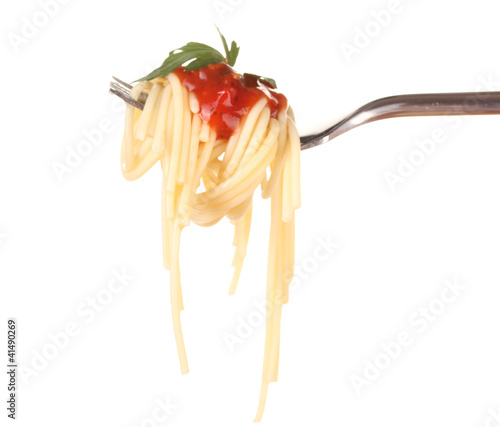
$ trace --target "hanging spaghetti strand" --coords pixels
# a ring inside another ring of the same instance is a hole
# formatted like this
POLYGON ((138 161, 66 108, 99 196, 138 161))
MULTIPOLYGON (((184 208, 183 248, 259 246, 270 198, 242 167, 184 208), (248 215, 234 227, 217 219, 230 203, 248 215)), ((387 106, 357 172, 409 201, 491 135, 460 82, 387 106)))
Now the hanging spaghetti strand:
MULTIPOLYGON (((192 222, 201 226, 211 226, 226 216, 234 226, 234 239, 233 276, 228 293, 233 296, 242 273, 248 246, 252 219, 253 195, 258 187, 262 186, 262 198, 271 198, 271 223, 268 258, 266 300, 269 308, 266 315, 265 349, 260 396, 255 420, 260 421, 264 410, 269 384, 278 379, 282 307, 288 300, 288 287, 293 276, 295 211, 300 205, 299 158, 300 140, 285 98, 265 88, 257 81, 247 105, 237 111, 242 115, 229 133, 225 127, 227 122, 219 122, 217 126, 206 118, 206 101, 193 85, 186 85, 185 79, 193 75, 183 72, 182 67, 169 75, 138 83, 131 91, 131 96, 137 100, 142 93, 148 95, 143 112, 127 105, 121 156, 122 173, 127 180, 135 180, 145 174, 155 163, 161 162, 162 192, 161 214, 164 267, 170 271, 170 291, 172 322, 181 371, 185 375, 189 370, 187 356, 181 325, 181 313, 184 307, 182 293, 179 253, 182 230, 192 222)), ((228 73, 226 64, 216 64, 212 70, 228 73)), ((235 81, 241 82, 241 76, 232 71, 235 81)))

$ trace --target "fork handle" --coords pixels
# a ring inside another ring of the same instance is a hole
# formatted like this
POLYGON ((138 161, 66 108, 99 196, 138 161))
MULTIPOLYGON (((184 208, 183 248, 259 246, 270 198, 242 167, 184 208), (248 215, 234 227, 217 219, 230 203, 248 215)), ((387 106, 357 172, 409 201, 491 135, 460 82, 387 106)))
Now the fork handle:
POLYGON ((375 100, 364 105, 342 120, 318 134, 301 137, 301 146, 302 150, 322 144, 358 126, 375 121, 389 118, 423 116, 480 115, 489 115, 500 114, 500 91, 495 91, 482 92, 444 93, 412 94, 392 96, 375 100))

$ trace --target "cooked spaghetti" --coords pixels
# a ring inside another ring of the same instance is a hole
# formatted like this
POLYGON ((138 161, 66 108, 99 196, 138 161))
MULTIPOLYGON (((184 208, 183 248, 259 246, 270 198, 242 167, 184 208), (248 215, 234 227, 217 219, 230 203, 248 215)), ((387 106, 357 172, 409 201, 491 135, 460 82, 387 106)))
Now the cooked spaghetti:
POLYGON ((278 369, 282 305, 288 301, 288 287, 293 276, 294 260, 294 212, 300 205, 299 166, 300 141, 293 119, 293 114, 284 96, 275 90, 269 80, 250 74, 237 74, 225 60, 193 70, 179 67, 163 76, 140 82, 133 87, 130 95, 135 99, 148 95, 143 111, 128 105, 121 154, 122 173, 127 180, 134 180, 140 177, 159 161, 162 169, 162 221, 164 266, 170 271, 170 288, 172 317, 181 370, 183 374, 188 372, 188 362, 181 328, 182 294, 180 279, 179 250, 181 230, 191 222, 203 226, 211 226, 226 216, 234 226, 234 275, 228 292, 234 295, 245 257, 250 230, 252 211, 252 196, 260 185, 263 198, 271 198, 271 225, 269 245, 266 298, 268 305, 266 320, 265 351, 260 398, 255 420, 259 421, 263 414, 269 382, 277 381, 278 369))

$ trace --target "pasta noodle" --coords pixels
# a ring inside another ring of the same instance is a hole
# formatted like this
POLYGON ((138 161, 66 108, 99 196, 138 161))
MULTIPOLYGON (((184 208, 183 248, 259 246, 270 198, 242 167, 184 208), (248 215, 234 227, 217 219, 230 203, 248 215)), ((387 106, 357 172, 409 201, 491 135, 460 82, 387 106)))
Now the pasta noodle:
POLYGON ((204 119, 204 106, 193 89, 182 82, 179 70, 166 76, 140 82, 133 87, 130 95, 137 100, 142 92, 148 95, 143 111, 127 105, 125 127, 121 155, 122 173, 127 180, 135 180, 147 172, 155 163, 160 162, 162 173, 162 209, 163 261, 170 274, 170 289, 172 318, 181 371, 184 375, 189 371, 181 324, 181 312, 184 308, 180 281, 179 246, 182 229, 192 222, 201 226, 212 226, 226 216, 234 226, 234 274, 229 289, 229 294, 235 293, 246 253, 252 217, 252 198, 256 189, 261 186, 262 198, 271 198, 271 216, 266 295, 267 305, 265 349, 260 397, 255 421, 259 421, 263 414, 269 382, 277 381, 278 369, 282 305, 288 301, 288 287, 293 276, 294 260, 294 212, 300 205, 299 160, 300 142, 291 110, 285 103, 271 105, 267 89, 260 90, 258 99, 247 110, 234 130, 219 132, 204 119))

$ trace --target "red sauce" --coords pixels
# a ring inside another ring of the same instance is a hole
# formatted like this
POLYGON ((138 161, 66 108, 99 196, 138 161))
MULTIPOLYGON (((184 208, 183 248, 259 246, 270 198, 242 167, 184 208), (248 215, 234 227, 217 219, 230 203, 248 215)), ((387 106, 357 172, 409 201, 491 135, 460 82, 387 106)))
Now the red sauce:
POLYGON ((224 63, 218 63, 209 65, 194 71, 186 71, 181 67, 174 71, 185 87, 196 95, 200 105, 200 117, 205 122, 216 132, 219 138, 229 138, 238 127, 241 120, 260 99, 266 97, 268 106, 271 112, 271 117, 277 118, 279 111, 287 107, 287 100, 285 96, 277 91, 268 83, 251 74, 238 74, 231 67, 224 63))

